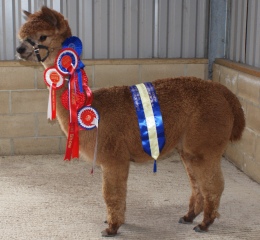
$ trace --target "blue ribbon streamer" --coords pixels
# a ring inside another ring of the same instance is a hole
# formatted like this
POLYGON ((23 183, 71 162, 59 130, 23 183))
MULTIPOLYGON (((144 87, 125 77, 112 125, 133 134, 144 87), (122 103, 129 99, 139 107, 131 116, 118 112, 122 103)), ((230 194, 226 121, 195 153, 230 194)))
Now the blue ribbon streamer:
POLYGON ((78 77, 78 83, 80 92, 83 93, 83 89, 82 78, 82 74, 80 69, 78 67, 76 71, 78 76, 77 79, 78 77))
POLYGON ((163 148, 165 144, 165 138, 163 121, 161 112, 160 107, 156 93, 156 92, 152 84, 153 83, 144 83, 145 87, 146 86, 148 93, 150 97, 151 102, 155 120, 157 133, 158 142, 160 153, 163 148))
MULTIPOLYGON (((146 120, 143 106, 138 88, 137 89, 136 85, 130 87, 130 89, 134 103, 135 108, 138 119, 139 128, 141 137, 142 145, 145 152, 151 156, 150 140, 149 139, 147 124, 146 120)), ((147 90, 151 103, 156 126, 158 144, 160 152, 163 148, 165 144, 165 138, 163 121, 159 104, 157 96, 154 88, 152 84, 150 83, 144 83, 145 86, 147 90)), ((154 172, 158 171, 157 170, 156 163, 155 161, 154 168, 154 172)))
POLYGON ((148 130, 146 120, 142 103, 140 95, 138 90, 136 86, 131 86, 130 89, 134 103, 134 104, 136 111, 136 115, 137 113, 139 127, 141 138, 143 148, 146 153, 151 156, 150 142, 149 141, 148 130))

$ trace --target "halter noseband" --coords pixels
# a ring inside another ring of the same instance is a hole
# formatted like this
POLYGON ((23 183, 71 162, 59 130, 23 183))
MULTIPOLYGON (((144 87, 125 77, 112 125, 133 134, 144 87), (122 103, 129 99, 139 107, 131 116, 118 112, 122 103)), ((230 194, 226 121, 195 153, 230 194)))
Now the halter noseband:
POLYGON ((48 47, 43 45, 37 44, 30 39, 28 38, 25 40, 30 44, 31 44, 33 48, 37 58, 39 62, 44 62, 47 58, 49 55, 49 51, 48 47), (41 58, 39 51, 39 49, 43 49, 47 50, 47 53, 45 57, 43 58, 41 58))

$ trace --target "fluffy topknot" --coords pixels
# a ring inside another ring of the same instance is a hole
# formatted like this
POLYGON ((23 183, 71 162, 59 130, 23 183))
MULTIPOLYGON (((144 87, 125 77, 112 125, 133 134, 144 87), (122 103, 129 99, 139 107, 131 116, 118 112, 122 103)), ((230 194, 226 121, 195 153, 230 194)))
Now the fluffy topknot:
POLYGON ((40 31, 52 31, 59 34, 60 36, 64 36, 64 38, 70 37, 72 35, 71 32, 68 22, 63 16, 63 15, 56 11, 47 7, 43 6, 40 11, 38 11, 33 14, 30 13, 24 10, 24 14, 28 17, 27 21, 22 27, 20 30, 19 35, 21 39, 25 39, 28 37, 32 36, 36 33, 40 31))

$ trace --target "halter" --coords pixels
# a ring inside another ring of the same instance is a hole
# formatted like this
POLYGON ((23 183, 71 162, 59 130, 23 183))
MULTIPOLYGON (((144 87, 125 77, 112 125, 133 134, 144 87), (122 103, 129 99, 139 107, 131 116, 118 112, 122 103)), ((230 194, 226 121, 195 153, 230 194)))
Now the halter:
POLYGON ((25 40, 30 44, 31 44, 33 48, 37 58, 39 62, 44 62, 47 58, 49 56, 49 52, 50 52, 48 47, 43 45, 37 44, 30 39, 28 38, 25 40), (40 49, 44 49, 47 50, 47 53, 45 57, 43 58, 41 58, 39 51, 40 49))

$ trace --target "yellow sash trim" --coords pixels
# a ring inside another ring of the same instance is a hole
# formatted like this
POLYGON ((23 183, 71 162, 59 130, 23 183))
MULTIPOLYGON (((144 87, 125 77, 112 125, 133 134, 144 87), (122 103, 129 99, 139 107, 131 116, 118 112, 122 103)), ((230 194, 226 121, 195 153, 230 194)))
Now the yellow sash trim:
POLYGON ((136 86, 139 92, 143 107, 146 120, 147 124, 148 134, 150 143, 151 155, 155 160, 158 158, 160 153, 159 148, 157 136, 156 124, 155 121, 152 107, 149 95, 145 85, 142 82, 141 84, 137 84, 136 86))

